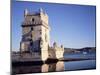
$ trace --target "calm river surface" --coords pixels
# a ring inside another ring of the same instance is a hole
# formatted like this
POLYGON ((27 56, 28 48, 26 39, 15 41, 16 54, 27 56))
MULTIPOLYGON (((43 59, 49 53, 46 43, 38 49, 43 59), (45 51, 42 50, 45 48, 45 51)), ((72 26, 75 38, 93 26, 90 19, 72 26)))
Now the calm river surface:
POLYGON ((13 67, 12 69, 13 73, 20 74, 30 73, 34 73, 49 72, 53 72, 57 71, 55 72, 60 71, 67 71, 82 70, 95 69, 96 67, 96 59, 95 61, 96 56, 95 53, 90 53, 92 54, 84 54, 86 55, 82 54, 66 54, 65 53, 64 58, 93 58, 93 60, 89 60, 75 61, 69 61, 67 62, 59 61, 56 63, 48 64, 38 65, 24 66, 13 67))

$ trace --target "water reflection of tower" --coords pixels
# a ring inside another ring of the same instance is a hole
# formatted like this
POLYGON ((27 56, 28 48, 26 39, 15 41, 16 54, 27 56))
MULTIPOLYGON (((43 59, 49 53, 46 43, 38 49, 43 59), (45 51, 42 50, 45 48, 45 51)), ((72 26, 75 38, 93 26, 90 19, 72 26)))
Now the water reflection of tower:
POLYGON ((64 71, 64 62, 62 61, 58 61, 57 63, 45 64, 43 64, 41 68, 41 72, 49 72, 60 71, 64 71))
POLYGON ((53 64, 49 64, 48 71, 51 72, 56 71, 56 63, 51 63, 53 64))
POLYGON ((56 71, 64 71, 64 62, 63 61, 59 61, 58 63, 57 61, 56 67, 56 71))
POLYGON ((41 68, 41 71, 44 72, 48 72, 48 66, 49 68, 48 64, 43 64, 41 68))

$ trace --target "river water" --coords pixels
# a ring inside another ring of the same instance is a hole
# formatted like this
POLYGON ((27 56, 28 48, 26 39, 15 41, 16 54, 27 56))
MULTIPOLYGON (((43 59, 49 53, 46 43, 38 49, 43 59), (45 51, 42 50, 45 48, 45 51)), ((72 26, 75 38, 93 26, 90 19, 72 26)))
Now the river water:
POLYGON ((96 62, 95 57, 96 59, 96 54, 95 53, 92 53, 88 54, 64 54, 64 58, 94 58, 92 60, 88 60, 74 61, 62 62, 64 61, 59 61, 56 63, 48 64, 38 65, 24 66, 13 67, 12 69, 13 73, 19 74, 34 73, 49 72, 53 72, 57 71, 55 72, 60 71, 69 71, 80 70, 84 70, 95 69, 96 67, 96 62))
POLYGON ((64 62, 64 70, 70 71, 77 70, 82 70, 95 69, 96 67, 96 53, 90 53, 86 54, 78 53, 79 54, 75 53, 77 54, 65 54, 64 57, 67 58, 91 58, 91 60, 88 60, 76 61, 64 62))

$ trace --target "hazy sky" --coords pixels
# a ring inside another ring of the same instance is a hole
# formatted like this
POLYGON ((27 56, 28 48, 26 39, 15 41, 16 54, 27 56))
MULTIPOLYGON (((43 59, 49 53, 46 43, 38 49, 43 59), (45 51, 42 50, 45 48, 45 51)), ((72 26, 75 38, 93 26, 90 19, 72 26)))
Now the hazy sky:
POLYGON ((44 11, 48 14, 49 18, 49 24, 51 28, 50 34, 51 46, 52 44, 55 40, 58 44, 59 45, 63 44, 65 46, 63 47, 74 48, 91 47, 95 47, 95 28, 96 22, 95 24, 96 15, 95 17, 96 13, 96 7, 94 6, 87 6, 79 5, 63 4, 46 3, 41 2, 43 3, 29 2, 25 2, 13 1, 12 3, 11 10, 12 8, 11 12, 12 26, 12 50, 18 50, 20 47, 21 36, 22 34, 21 25, 24 19, 24 9, 28 8, 29 12, 38 12, 39 10, 39 8, 43 8, 44 11))

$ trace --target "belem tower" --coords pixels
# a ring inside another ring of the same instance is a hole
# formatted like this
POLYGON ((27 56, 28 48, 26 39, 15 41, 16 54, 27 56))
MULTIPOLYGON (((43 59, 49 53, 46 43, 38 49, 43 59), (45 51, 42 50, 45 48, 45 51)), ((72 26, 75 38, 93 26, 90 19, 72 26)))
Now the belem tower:
POLYGON ((39 59, 43 60, 44 61, 48 59, 48 58, 52 58, 50 59, 54 58, 58 59, 63 58, 64 48, 62 44, 60 47, 59 47, 56 42, 54 42, 52 47, 50 47, 50 34, 49 34, 51 29, 50 28, 49 23, 49 19, 47 13, 46 15, 46 11, 45 13, 41 7, 38 12, 31 13, 26 9, 25 8, 24 15, 24 20, 21 26, 22 26, 22 38, 20 44, 20 51, 22 55, 24 58, 28 58, 29 56, 29 58, 33 57, 33 60, 38 58, 39 59))

